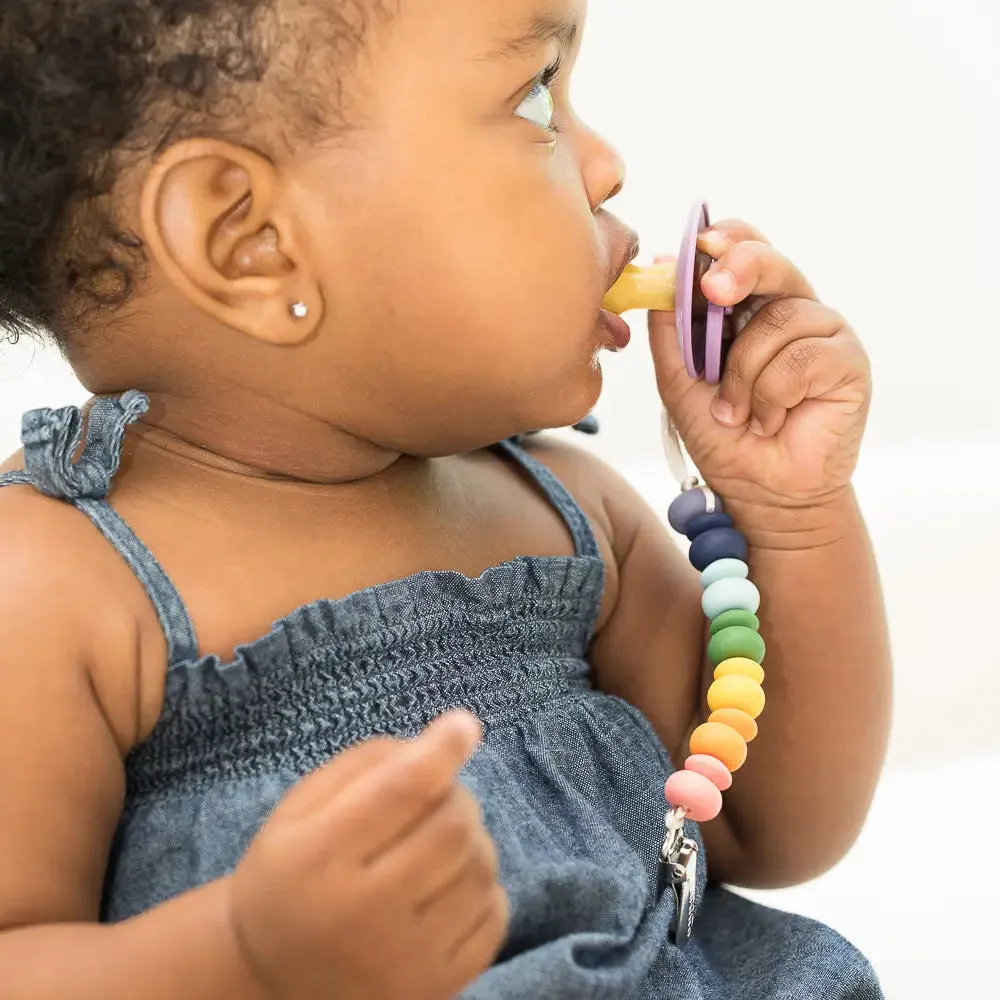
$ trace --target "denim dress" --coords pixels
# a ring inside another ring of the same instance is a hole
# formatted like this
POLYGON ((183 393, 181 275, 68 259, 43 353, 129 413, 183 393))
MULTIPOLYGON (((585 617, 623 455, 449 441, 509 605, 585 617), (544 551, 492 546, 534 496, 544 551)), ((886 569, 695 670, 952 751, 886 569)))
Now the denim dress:
MULTIPOLYGON (((130 566, 149 595, 167 639, 169 663, 162 714, 151 736, 127 756, 127 799, 110 855, 101 919, 119 922, 231 871, 279 799, 296 781, 347 747, 378 734, 415 735, 442 712, 460 706, 475 712, 486 728, 482 744, 461 775, 478 800, 499 850, 502 880, 511 902, 510 934, 496 963, 462 994, 464 1000, 790 1000, 794 998, 870 1000, 883 997, 872 968, 848 942, 822 924, 765 908, 706 881, 703 851, 699 851, 694 935, 682 949, 671 942, 675 895, 658 892, 659 851, 664 837, 664 783, 674 766, 646 719, 631 705, 592 688, 587 657, 603 592, 605 569, 587 517, 549 470, 511 441, 495 446, 500 456, 524 469, 564 519, 574 540, 574 556, 515 558, 471 578, 456 572, 429 571, 294 610, 228 660, 199 654, 191 619, 180 596, 156 560, 105 499, 119 463, 126 427, 146 411, 143 394, 94 400, 86 422, 76 408, 31 411, 22 418, 26 469, 0 477, 0 485, 24 484, 71 504, 90 520, 130 566)), ((685 833, 701 844, 696 824, 685 833)))

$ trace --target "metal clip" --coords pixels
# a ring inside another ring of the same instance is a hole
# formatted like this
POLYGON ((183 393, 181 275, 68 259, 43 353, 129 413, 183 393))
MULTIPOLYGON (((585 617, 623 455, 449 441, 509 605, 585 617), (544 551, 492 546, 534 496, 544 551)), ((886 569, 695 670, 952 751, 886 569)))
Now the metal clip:
POLYGON ((683 832, 685 814, 683 810, 673 809, 666 816, 667 835, 661 850, 658 897, 669 887, 673 890, 675 898, 675 915, 671 931, 674 942, 678 947, 683 947, 691 937, 695 913, 698 846, 696 841, 685 836, 683 832))

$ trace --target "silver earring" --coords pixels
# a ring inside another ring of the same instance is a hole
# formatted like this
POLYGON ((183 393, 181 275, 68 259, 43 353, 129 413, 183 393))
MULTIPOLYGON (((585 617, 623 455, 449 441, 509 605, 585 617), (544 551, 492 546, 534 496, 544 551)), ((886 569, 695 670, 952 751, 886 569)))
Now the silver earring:
POLYGON ((298 319, 303 319, 307 317, 308 313, 308 307, 303 301, 297 301, 289 307, 291 315, 298 319))

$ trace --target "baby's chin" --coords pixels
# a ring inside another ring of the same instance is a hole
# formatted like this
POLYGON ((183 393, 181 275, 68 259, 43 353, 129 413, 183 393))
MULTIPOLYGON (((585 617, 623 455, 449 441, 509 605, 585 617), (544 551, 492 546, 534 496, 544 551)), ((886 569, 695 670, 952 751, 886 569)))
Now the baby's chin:
POLYGON ((532 401, 532 413, 525 413, 522 420, 527 426, 523 430, 543 430, 570 427, 580 422, 591 413, 599 401, 603 388, 603 374, 601 359, 604 348, 599 346, 591 351, 585 362, 561 379, 551 384, 532 401))
POLYGON ((580 422, 593 411, 602 393, 604 380, 602 364, 605 353, 619 349, 604 325, 597 322, 587 338, 581 341, 579 351, 571 364, 547 374, 542 385, 536 385, 530 395, 533 412, 526 420, 534 425, 534 429, 544 429, 568 427, 580 422))
POLYGON ((436 441, 435 455, 441 455, 469 451, 489 446, 503 439, 533 432, 568 428, 580 423, 594 410, 603 390, 603 374, 599 358, 593 354, 587 361, 555 378, 515 386, 509 384, 503 399, 498 399, 495 411, 489 403, 477 415, 478 419, 457 430, 461 437, 460 441, 453 440, 448 433, 436 441))

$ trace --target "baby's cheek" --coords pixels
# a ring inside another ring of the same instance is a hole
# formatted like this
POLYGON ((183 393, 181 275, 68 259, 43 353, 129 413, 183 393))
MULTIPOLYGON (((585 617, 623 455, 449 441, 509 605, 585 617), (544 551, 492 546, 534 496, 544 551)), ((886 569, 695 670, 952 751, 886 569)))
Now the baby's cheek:
POLYGON ((544 272, 544 279, 533 292, 531 301, 539 319, 551 332, 571 342, 590 337, 598 320, 598 315, 607 282, 595 253, 565 248, 544 272))

